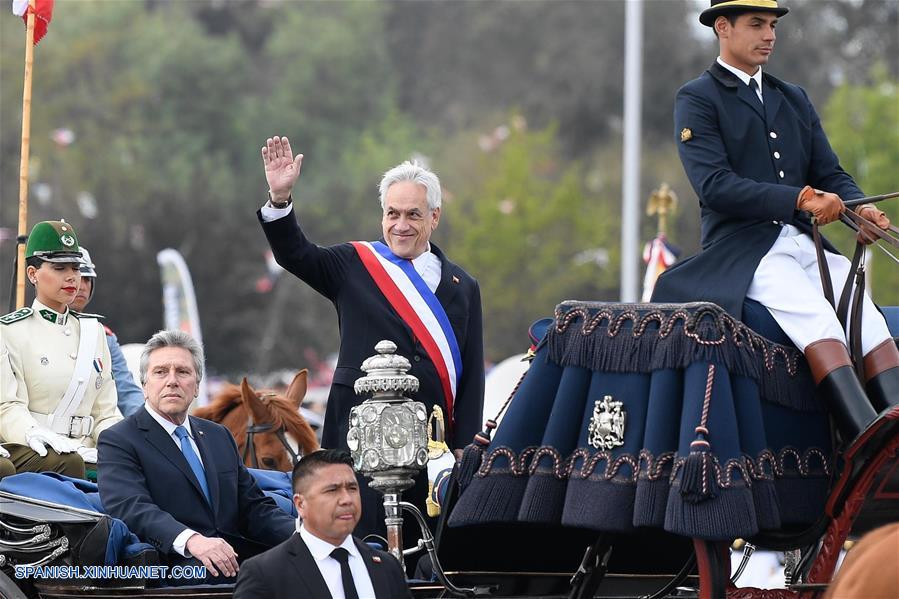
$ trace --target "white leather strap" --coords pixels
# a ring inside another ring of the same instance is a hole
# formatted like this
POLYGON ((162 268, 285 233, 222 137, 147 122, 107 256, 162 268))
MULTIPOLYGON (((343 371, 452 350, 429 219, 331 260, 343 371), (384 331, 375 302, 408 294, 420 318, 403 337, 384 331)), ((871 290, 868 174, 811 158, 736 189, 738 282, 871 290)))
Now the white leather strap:
MULTIPOLYGON (((80 330, 80 336, 78 352, 72 377, 65 393, 53 413, 49 415, 47 425, 55 432, 72 436, 73 418, 83 399, 91 374, 99 331, 99 321, 95 318, 79 318, 80 330)), ((83 431, 83 426, 79 426, 77 432, 83 431)), ((92 430, 92 421, 90 426, 92 430)))

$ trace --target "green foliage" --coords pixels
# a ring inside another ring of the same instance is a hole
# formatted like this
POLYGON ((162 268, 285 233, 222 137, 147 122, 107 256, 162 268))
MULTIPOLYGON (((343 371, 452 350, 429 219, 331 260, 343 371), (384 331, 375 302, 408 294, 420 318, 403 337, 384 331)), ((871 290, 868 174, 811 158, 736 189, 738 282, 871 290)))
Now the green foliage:
POLYGON ((527 344, 526 331, 532 321, 551 314, 556 304, 563 299, 613 299, 616 292, 616 260, 602 258, 616 252, 617 225, 608 202, 584 189, 582 166, 562 160, 554 127, 535 132, 513 130, 509 137, 493 152, 468 151, 469 158, 476 166, 465 180, 447 179, 446 183, 453 192, 453 200, 444 212, 452 223, 448 244, 454 258, 480 281, 485 319, 485 350, 488 358, 495 360, 522 350, 527 344))
MULTIPOLYGON (((853 176, 866 195, 876 195, 899 191, 899 175, 896 168, 899 163, 899 80, 891 78, 883 65, 877 65, 871 71, 871 83, 867 85, 843 85, 836 89, 826 107, 825 124, 832 146, 840 157, 843 168, 853 176)), ((875 300, 884 305, 899 305, 899 265, 876 249, 871 249, 872 259, 868 282, 875 300)), ((853 251, 854 237, 846 227, 834 224, 827 228, 826 235, 834 239, 844 253, 853 251)), ((899 223, 899 199, 881 201, 878 207, 886 212, 894 224, 899 223)), ((888 245, 884 246, 895 255, 899 255, 899 251, 888 245)))

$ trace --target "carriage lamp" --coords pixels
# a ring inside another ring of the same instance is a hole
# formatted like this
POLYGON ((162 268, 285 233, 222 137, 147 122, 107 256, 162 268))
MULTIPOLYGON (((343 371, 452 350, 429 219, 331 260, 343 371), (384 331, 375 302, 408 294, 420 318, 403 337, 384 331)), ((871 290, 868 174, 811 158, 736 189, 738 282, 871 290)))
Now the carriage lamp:
POLYGON ((424 404, 412 400, 404 394, 418 391, 419 379, 407 373, 411 366, 408 359, 395 353, 397 348, 395 343, 385 340, 374 346, 377 354, 366 359, 360 368, 367 374, 354 383, 355 394, 362 396, 371 394, 371 398, 351 410, 347 442, 357 470, 371 479, 369 485, 384 494, 389 551, 403 563, 402 528, 400 496, 403 491, 412 487, 417 473, 427 466, 428 458, 427 410, 424 404))

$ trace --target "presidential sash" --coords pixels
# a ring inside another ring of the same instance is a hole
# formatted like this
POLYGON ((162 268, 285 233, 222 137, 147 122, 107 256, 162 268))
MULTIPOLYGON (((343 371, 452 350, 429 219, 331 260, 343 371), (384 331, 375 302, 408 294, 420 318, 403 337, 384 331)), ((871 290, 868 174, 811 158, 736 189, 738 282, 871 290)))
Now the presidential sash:
POLYGON ((397 257, 383 242, 351 242, 365 267, 379 289, 399 316, 410 328, 424 349, 436 369, 444 395, 450 430, 454 422, 454 401, 462 372, 462 362, 458 343, 443 306, 415 269, 410 260, 397 257))

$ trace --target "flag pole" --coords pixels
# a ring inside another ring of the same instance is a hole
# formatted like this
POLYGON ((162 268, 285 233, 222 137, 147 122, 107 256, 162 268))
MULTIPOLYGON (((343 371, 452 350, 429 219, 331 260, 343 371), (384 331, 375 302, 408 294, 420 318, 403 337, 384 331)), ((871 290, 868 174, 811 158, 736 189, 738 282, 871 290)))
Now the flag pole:
POLYGON ((28 184, 30 143, 31 105, 34 45, 35 14, 36 0, 29 0, 26 27, 26 36, 22 118, 21 156, 19 176, 19 199, 17 251, 16 296, 16 309, 24 308, 25 298, 25 240, 27 233, 28 184))

